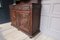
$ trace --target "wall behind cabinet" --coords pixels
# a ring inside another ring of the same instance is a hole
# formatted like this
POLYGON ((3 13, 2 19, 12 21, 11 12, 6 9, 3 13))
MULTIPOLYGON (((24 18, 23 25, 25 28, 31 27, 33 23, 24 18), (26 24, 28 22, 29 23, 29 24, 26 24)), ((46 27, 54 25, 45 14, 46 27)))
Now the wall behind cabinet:
POLYGON ((9 10, 9 4, 12 4, 13 1, 11 0, 0 0, 0 1, 2 5, 2 7, 0 9, 0 24, 3 23, 9 22, 10 21, 10 17, 9 13, 10 15, 9 10))
POLYGON ((57 39, 55 40, 60 40, 60 0, 42 0, 42 5, 41 18, 41 25, 40 23, 41 27, 40 25, 41 29, 40 27, 42 33, 47 34, 45 35, 52 36, 50 37, 57 39))

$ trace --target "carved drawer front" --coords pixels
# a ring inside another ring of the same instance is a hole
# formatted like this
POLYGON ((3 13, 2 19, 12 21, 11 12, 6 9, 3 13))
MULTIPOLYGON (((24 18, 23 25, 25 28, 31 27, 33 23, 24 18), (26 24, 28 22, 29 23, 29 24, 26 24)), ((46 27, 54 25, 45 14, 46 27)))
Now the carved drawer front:
POLYGON ((27 4, 25 5, 16 6, 14 7, 18 10, 24 11, 28 11, 32 9, 32 5, 29 5, 27 4))
POLYGON ((21 8, 22 6, 22 10, 30 10, 31 8, 31 6, 29 5, 22 5, 21 8))
POLYGON ((30 20, 29 22, 30 16, 30 15, 29 11, 21 11, 17 12, 18 14, 19 25, 20 29, 22 29, 27 32, 29 32, 29 27, 30 23, 29 25, 30 20))

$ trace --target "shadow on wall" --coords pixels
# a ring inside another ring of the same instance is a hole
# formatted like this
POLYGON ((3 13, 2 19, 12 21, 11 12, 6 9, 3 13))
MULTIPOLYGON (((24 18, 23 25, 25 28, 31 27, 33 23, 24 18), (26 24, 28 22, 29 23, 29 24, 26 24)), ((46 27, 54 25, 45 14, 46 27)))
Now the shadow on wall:
POLYGON ((0 40, 6 40, 3 35, 1 31, 1 27, 0 29, 0 40))

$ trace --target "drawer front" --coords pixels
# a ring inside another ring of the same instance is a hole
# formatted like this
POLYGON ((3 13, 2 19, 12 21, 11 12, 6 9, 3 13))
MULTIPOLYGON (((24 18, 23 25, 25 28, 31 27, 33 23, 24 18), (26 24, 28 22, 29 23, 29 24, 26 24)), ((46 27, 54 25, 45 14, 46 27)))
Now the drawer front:
POLYGON ((17 14, 18 17, 19 25, 20 29, 21 29, 27 32, 30 32, 29 27, 30 29, 30 12, 28 11, 17 11, 18 16, 17 14))
POLYGON ((23 4, 25 5, 16 6, 14 7, 18 10, 24 11, 28 11, 32 9, 32 5, 25 4, 27 5, 23 4))

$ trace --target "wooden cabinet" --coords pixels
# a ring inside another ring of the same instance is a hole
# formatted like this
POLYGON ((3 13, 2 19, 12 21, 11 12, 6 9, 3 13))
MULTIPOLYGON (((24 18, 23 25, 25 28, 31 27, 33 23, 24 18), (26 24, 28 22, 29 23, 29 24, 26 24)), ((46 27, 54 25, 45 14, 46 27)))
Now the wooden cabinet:
POLYGON ((28 3, 26 4, 20 4, 13 6, 14 5, 10 5, 10 10, 11 18, 11 22, 13 26, 27 34, 32 37, 33 36, 39 32, 39 28, 40 20, 40 4, 36 3, 28 3))

